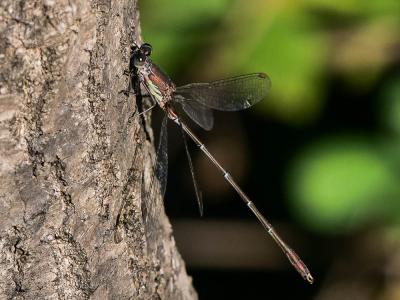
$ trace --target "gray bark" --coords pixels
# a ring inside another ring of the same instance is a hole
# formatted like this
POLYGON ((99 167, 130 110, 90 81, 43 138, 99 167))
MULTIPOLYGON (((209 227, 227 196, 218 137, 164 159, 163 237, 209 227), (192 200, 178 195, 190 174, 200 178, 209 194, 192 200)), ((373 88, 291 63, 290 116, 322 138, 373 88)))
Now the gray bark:
POLYGON ((165 214, 162 200, 156 185, 151 197, 146 197, 154 180, 153 164, 155 159, 152 133, 147 119, 133 114, 136 109, 135 97, 119 92, 128 88, 128 76, 124 74, 129 67, 130 41, 140 35, 136 2, 132 0, 109 1, 61 0, 2 0, 0 6, 0 269, 0 299, 197 299, 196 295, 175 244, 170 224, 165 214))

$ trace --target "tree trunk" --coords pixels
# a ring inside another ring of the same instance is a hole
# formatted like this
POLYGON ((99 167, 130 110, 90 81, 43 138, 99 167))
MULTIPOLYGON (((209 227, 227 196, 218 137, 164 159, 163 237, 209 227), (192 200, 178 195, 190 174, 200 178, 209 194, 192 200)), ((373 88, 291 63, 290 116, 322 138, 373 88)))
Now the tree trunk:
POLYGON ((120 92, 128 88, 128 71, 131 40, 140 35, 137 9, 135 0, 94 0, 90 2, 83 0, 2 0, 0 6, 0 227, 0 299, 9 299, 193 299, 197 297, 175 245, 170 224, 165 214, 160 194, 156 188, 152 197, 145 197, 150 191, 154 177, 152 166, 155 158, 152 133, 147 117, 135 115, 136 105, 135 97, 120 92))

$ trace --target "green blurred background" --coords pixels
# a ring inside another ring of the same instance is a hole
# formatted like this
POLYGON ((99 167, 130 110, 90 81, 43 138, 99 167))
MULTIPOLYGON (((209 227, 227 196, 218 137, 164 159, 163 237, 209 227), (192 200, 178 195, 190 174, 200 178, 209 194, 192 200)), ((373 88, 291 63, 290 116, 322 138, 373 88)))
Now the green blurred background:
MULTIPOLYGON (((254 220, 219 176, 195 149, 193 154, 206 206, 205 218, 198 220, 185 159, 177 136, 170 145, 171 161, 166 207, 174 225, 177 242, 201 299, 290 299, 295 295, 297 299, 400 299, 400 35, 400 0, 350 0, 327 1, 321 0, 295 1, 229 0, 149 0, 140 2, 142 38, 153 45, 153 60, 163 68, 177 84, 213 80, 249 72, 266 72, 272 79, 272 88, 269 97, 248 111, 234 114, 216 114, 215 129, 209 133, 198 131, 210 149, 232 172, 261 209, 305 259, 316 278, 316 285, 307 287, 278 255, 280 263, 243 248, 230 259, 213 261, 213 257, 229 257, 232 245, 223 245, 223 237, 210 240, 210 231, 215 232, 222 228, 241 228, 249 226, 249 231, 238 232, 235 242, 247 248, 258 247, 239 238, 259 234, 259 226, 251 227, 254 220), (221 242, 219 246, 207 251, 208 244, 221 242), (193 246, 196 237, 202 241, 198 247, 193 246)), ((266 248, 275 247, 270 241, 266 248)), ((226 238, 228 230, 221 232, 226 238)))

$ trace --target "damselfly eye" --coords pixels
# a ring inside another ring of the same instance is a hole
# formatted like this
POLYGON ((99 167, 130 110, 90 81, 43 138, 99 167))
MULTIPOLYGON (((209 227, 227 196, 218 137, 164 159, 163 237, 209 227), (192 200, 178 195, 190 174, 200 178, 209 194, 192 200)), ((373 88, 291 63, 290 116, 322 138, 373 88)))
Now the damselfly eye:
POLYGON ((150 56, 152 52, 152 46, 150 44, 146 43, 145 43, 143 44, 142 44, 140 48, 141 52, 145 54, 146 56, 150 56))
POLYGON ((139 51, 138 52, 134 54, 134 65, 135 67, 139 67, 143 66, 146 60, 146 55, 143 53, 139 51))

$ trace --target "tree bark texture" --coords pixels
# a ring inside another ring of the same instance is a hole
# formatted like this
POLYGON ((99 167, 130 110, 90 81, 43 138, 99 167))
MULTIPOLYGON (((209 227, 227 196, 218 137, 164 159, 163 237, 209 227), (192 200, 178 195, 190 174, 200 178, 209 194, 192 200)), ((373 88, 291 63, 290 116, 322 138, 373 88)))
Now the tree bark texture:
POLYGON ((0 299, 197 299, 196 295, 175 244, 170 224, 165 214, 162 200, 153 171, 155 156, 153 136, 147 116, 137 116, 135 96, 120 92, 128 88, 129 57, 131 41, 140 36, 138 11, 134 0, 91 0, 2 0, 0 4, 0 264, 0 299))

